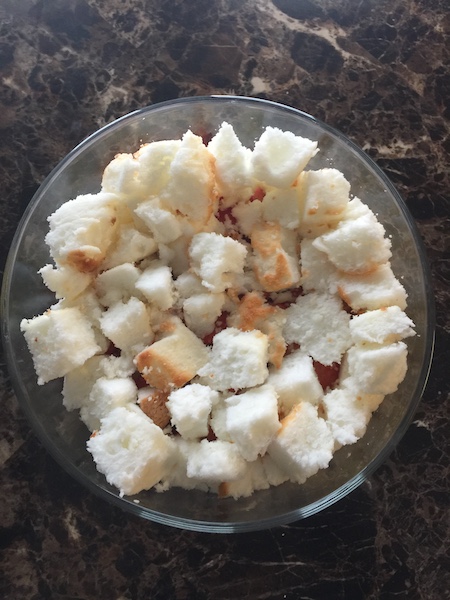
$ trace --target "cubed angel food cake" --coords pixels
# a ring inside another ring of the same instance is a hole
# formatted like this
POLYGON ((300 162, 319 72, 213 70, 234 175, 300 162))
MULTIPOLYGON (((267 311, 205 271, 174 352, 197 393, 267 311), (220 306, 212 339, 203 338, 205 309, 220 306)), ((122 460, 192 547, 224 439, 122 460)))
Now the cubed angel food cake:
POLYGON ((230 124, 224 122, 208 144, 190 130, 181 139, 151 142, 131 153, 118 154, 104 169, 100 191, 69 199, 49 217, 48 245, 53 262, 39 269, 45 285, 55 293, 56 303, 43 314, 22 320, 21 327, 32 356, 39 386, 63 377, 62 401, 67 410, 76 410, 87 429, 87 447, 98 469, 125 496, 152 488, 160 492, 176 486, 238 498, 286 481, 301 483, 329 465, 335 451, 362 438, 372 415, 387 395, 395 392, 406 375, 408 350, 404 339, 414 335, 414 324, 406 314, 407 294, 391 268, 391 244, 382 224, 363 200, 351 195, 351 186, 342 173, 332 168, 313 170, 307 165, 319 150, 317 142, 268 126, 251 148, 244 147, 230 124))

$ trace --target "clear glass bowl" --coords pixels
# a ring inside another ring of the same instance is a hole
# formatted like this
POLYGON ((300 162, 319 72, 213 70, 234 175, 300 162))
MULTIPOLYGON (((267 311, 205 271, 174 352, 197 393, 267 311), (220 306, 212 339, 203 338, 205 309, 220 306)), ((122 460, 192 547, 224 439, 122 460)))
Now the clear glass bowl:
POLYGON ((86 139, 61 161, 36 192, 21 221, 11 247, 4 276, 1 302, 2 328, 7 361, 15 392, 35 432, 53 457, 73 476, 102 498, 137 515, 160 523, 191 530, 214 532, 232 532, 258 530, 288 523, 314 514, 342 498, 362 483, 385 460, 404 434, 415 412, 425 385, 432 357, 434 333, 434 306, 424 249, 413 221, 403 201, 388 179, 370 158, 342 134, 302 112, 279 104, 252 98, 221 96, 185 98, 157 104, 129 114, 106 126, 86 139), (47 217, 63 202, 80 194, 99 191, 102 171, 116 153, 136 150, 141 143, 163 139, 178 138, 188 129, 200 135, 215 133, 223 121, 231 122, 243 144, 252 146, 266 126, 275 126, 318 141, 321 152, 310 162, 310 168, 334 167, 342 171, 351 184, 351 190, 374 210, 392 238, 394 271, 401 279, 408 293, 408 313, 416 324, 418 335, 409 340, 409 370, 397 393, 386 398, 372 418, 365 436, 356 444, 344 447, 336 453, 329 467, 309 479, 302 485, 287 484, 254 493, 251 497, 237 500, 176 488, 163 493, 148 491, 131 498, 123 497, 98 473, 85 445, 89 433, 75 412, 68 413, 62 405, 60 380, 38 387, 31 358, 19 326, 21 319, 39 314, 55 301, 53 296, 43 285, 37 270, 50 260, 44 237, 47 231, 47 217))

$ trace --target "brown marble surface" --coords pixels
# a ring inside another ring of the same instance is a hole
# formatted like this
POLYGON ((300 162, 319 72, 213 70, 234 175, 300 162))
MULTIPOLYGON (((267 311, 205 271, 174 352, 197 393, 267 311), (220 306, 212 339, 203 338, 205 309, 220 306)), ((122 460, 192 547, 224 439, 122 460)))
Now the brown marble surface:
POLYGON ((437 306, 437 346, 429 383, 415 418, 395 452, 375 474, 348 497, 314 517, 268 531, 224 536, 185 532, 140 520, 98 500, 57 466, 31 432, 14 395, 2 354, 0 358, 1 421, 0 598, 15 600, 108 598, 116 600, 179 599, 379 599, 399 598, 435 600, 450 598, 449 382, 450 336, 449 160, 450 142, 450 8, 447 0, 1 0, 0 7, 0 270, 21 215, 41 181, 69 150, 95 129, 134 109, 178 96, 231 93, 263 97, 298 107, 335 126, 366 150, 388 174, 411 209, 428 251, 437 306))

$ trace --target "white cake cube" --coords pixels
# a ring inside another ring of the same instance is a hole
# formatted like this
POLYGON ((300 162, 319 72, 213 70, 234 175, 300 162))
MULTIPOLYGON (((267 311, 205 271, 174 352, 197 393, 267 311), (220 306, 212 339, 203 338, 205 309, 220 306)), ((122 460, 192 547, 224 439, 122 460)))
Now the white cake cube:
POLYGON ((373 394, 390 394, 396 391, 406 375, 407 367, 407 347, 405 343, 400 341, 389 345, 355 345, 348 350, 343 367, 343 377, 347 376, 353 380, 354 386, 360 393, 373 394))
POLYGON ((197 443, 191 443, 187 460, 187 477, 214 482, 232 481, 240 478, 246 470, 246 462, 239 453, 235 444, 220 440, 209 441, 204 439, 197 443))
POLYGON ((338 388, 327 392, 324 397, 323 403, 326 414, 326 421, 335 441, 335 449, 354 443, 363 436, 365 432, 372 413, 371 408, 369 403, 365 402, 364 395, 358 395, 347 388, 338 388))
POLYGON ((415 335, 414 324, 412 320, 397 306, 390 306, 383 309, 371 310, 353 317, 350 322, 350 330, 353 341, 357 344, 377 343, 378 344, 390 344, 415 335))
POLYGON ((77 308, 62 308, 55 310, 48 310, 43 314, 31 319, 23 319, 20 324, 20 328, 24 335, 33 359, 34 365, 38 378, 38 384, 43 385, 49 381, 63 376, 71 370, 83 364, 88 359, 100 351, 91 324, 77 308))
POLYGON ((300 279, 299 260, 295 247, 296 233, 283 228, 277 223, 264 223, 255 225, 251 233, 251 243, 253 250, 253 269, 259 283, 265 291, 278 291, 294 287, 298 284, 300 279))
POLYGON ((102 331, 107 338, 111 340, 116 347, 122 350, 131 349, 136 346, 145 345, 151 342, 154 336, 150 326, 149 317, 144 303, 136 298, 132 297, 126 303, 120 301, 110 307, 101 317, 100 322, 102 331))
POLYGON ((291 480, 302 484, 311 476, 317 473, 319 469, 326 468, 332 457, 334 446, 334 438, 323 418, 318 417, 318 408, 307 402, 301 402, 295 406, 288 416, 281 421, 282 427, 269 446, 267 452, 280 469, 286 472, 291 480))
POLYGON ((216 135, 212 138, 207 147, 209 151, 215 158, 215 175, 219 186, 222 206, 226 207, 234 204, 248 194, 252 184, 250 162, 252 153, 250 149, 243 146, 232 127, 229 123, 223 122, 216 135))
POLYGON ((59 304, 62 307, 73 307, 78 308, 89 321, 99 327, 99 320, 105 309, 105 307, 101 304, 93 286, 90 286, 78 296, 74 299, 69 300, 67 299, 61 300, 59 304))
POLYGON ((99 352, 104 353, 107 351, 110 345, 110 341, 105 337, 100 328, 100 318, 104 311, 104 307, 100 303, 92 287, 87 288, 87 289, 74 299, 69 300, 63 299, 58 302, 58 304, 53 306, 52 309, 57 310, 68 308, 77 308, 87 320, 91 323, 94 336, 96 342, 99 347, 99 352))
POLYGON ((174 425, 180 435, 186 439, 193 439, 206 437, 208 433, 208 422, 212 406, 218 402, 219 396, 218 392, 206 386, 196 383, 185 386, 170 393, 166 405, 170 412, 172 425, 174 425))
POLYGON ((167 244, 178 238, 182 233, 181 225, 176 215, 162 206, 161 201, 157 198, 153 198, 142 203, 134 210, 137 215, 145 224, 150 230, 154 239, 159 243, 167 244))
POLYGON ((300 284, 305 291, 327 292, 334 295, 337 291, 337 277, 338 273, 336 267, 329 259, 326 253, 319 250, 313 245, 314 239, 304 238, 300 244, 300 255, 301 271, 300 284))
POLYGON ((214 211, 217 203, 213 167, 214 159, 203 143, 201 138, 189 131, 183 135, 180 145, 170 165, 168 182, 160 196, 166 204, 174 213, 178 212, 194 220, 206 223, 214 211))
POLYGON ((349 201, 350 184, 341 172, 335 169, 326 168, 316 171, 307 171, 302 174, 299 180, 299 189, 303 197, 303 214, 300 224, 300 234, 305 237, 315 237, 327 231, 338 223, 349 201))
POLYGON ((379 265, 388 261, 392 254, 390 249, 391 245, 390 240, 385 237, 385 230, 371 211, 355 220, 344 220, 339 223, 336 229, 322 235, 314 240, 313 245, 318 249, 326 253, 330 261, 341 271, 352 274, 361 274, 373 272, 379 265))
POLYGON ((113 240, 117 227, 117 214, 118 196, 104 192, 100 192, 96 194, 88 194, 79 196, 63 204, 48 218, 50 229, 45 238, 46 242, 57 265, 67 265, 83 273, 90 273, 96 271, 101 264, 113 240))
POLYGON ((341 221, 353 221, 357 219, 362 216, 368 215, 373 213, 367 204, 363 203, 358 197, 354 196, 349 201, 344 210, 341 214, 341 221))
POLYGON ((339 274, 336 278, 337 289, 340 297, 355 311, 362 310, 372 310, 389 306, 398 305, 403 311, 406 307, 406 301, 407 295, 405 290, 401 283, 395 276, 389 263, 380 266, 370 274, 362 275, 339 274))
POLYGON ((158 246, 155 240, 151 236, 143 234, 130 224, 121 226, 118 233, 118 238, 111 248, 102 266, 105 270, 126 263, 136 263, 153 254, 158 250, 158 246))
POLYGON ((246 462, 246 468, 243 474, 237 479, 233 481, 222 482, 218 490, 220 497, 231 497, 235 499, 243 497, 248 497, 252 495, 254 491, 258 490, 267 489, 270 485, 268 481, 265 469, 261 458, 259 458, 252 462, 246 462))
POLYGON ((304 296, 299 296, 295 304, 293 304, 285 311, 287 319, 284 329, 284 336, 287 343, 296 343, 300 345, 303 351, 310 355, 313 359, 325 365, 330 365, 334 362, 340 363, 343 353, 349 348, 352 343, 349 326, 350 316, 343 308, 341 300, 337 296, 321 293, 312 292, 304 296))
POLYGON ((167 336, 156 341, 138 354, 135 360, 137 367, 149 385, 158 389, 170 391, 175 388, 181 387, 196 376, 197 371, 207 363, 209 356, 208 350, 201 340, 180 321, 175 319, 170 325, 171 329, 167 336))
MULTIPOLYGON (((282 227, 293 230, 298 228, 300 223, 300 219, 302 215, 301 210, 301 198, 297 186, 286 189, 272 188, 267 191, 261 203, 263 217, 266 222, 271 223, 279 223, 282 227)), ((255 205, 255 202, 250 203, 255 205)))
POLYGON ((131 153, 120 153, 107 165, 103 173, 102 180, 102 191, 112 193, 121 197, 125 201, 132 197, 135 201, 145 198, 146 194, 145 188, 141 184, 137 177, 139 168, 139 164, 131 153))
POLYGON ((268 375, 267 363, 268 357, 268 339, 266 335, 257 330, 249 331, 240 331, 235 328, 227 328, 214 336, 211 354, 209 361, 197 371, 202 378, 204 383, 214 389, 221 391, 229 389, 237 390, 262 384, 268 375))
POLYGON ((263 215, 263 206, 261 201, 253 201, 251 202, 241 202, 235 205, 232 210, 232 215, 237 222, 238 229, 246 236, 250 236, 255 227, 262 223, 263 215))
MULTIPOLYGON (((192 238, 190 235, 183 235, 178 238, 166 246, 162 254, 167 256, 169 251, 173 254, 170 259, 165 261, 165 264, 171 268, 174 277, 177 277, 183 273, 188 272, 190 268, 189 248, 192 238)), ((161 252, 162 244, 159 245, 160 251, 160 258, 162 258, 161 252)))
POLYGON ((186 271, 177 277, 177 278, 174 282, 175 288, 177 291, 180 298, 184 300, 194 295, 206 293, 209 290, 204 286, 202 285, 201 280, 196 274, 186 271))
POLYGON ((120 356, 110 355, 106 355, 102 356, 100 365, 105 377, 110 378, 127 378, 132 376, 136 370, 133 359, 134 357, 132 352, 121 351, 120 356))
POLYGON ((70 371, 65 375, 62 392, 63 404, 68 411, 79 409, 87 402, 90 393, 95 382, 104 375, 102 367, 103 356, 94 355, 83 364, 70 371))
POLYGON ((93 278, 91 273, 83 273, 72 267, 67 266, 56 268, 52 264, 47 264, 38 271, 41 276, 43 281, 47 288, 54 292, 57 299, 65 298, 69 300, 76 298, 91 284, 93 278))
POLYGON ((199 233, 193 237, 192 241, 189 248, 189 253, 193 270, 200 278, 204 286, 215 293, 222 292, 234 284, 234 275, 243 273, 247 250, 244 245, 230 237, 226 237, 215 233, 199 233))
POLYGON ((187 490, 197 489, 206 492, 210 491, 217 492, 219 483, 204 480, 192 477, 188 477, 187 472, 187 461, 191 453, 192 449, 199 442, 186 440, 180 436, 173 436, 173 442, 175 449, 174 459, 169 470, 167 470, 160 482, 154 487, 158 492, 162 492, 174 487, 180 487, 187 490))
POLYGON ((270 442, 281 426, 278 417, 277 395, 273 387, 268 384, 248 390, 242 394, 232 396, 226 399, 227 408, 226 413, 226 427, 231 439, 236 445, 241 455, 248 461, 254 461, 260 455, 264 455, 270 442))
POLYGON ((295 136, 292 132, 284 131, 274 127, 267 127, 256 142, 251 159, 254 177, 274 187, 287 188, 294 183, 300 173, 317 151, 317 142, 299 136, 295 136))
POLYGON ((271 385, 275 390, 278 396, 278 402, 282 413, 286 416, 295 405, 302 401, 310 402, 312 404, 317 404, 324 394, 313 366, 313 362, 310 356, 301 350, 296 350, 284 358, 282 365, 279 369, 270 369, 269 376, 267 380, 267 384, 271 385))
MULTIPOLYGON (((376 411, 383 401, 386 395, 382 394, 362 393, 360 389, 357 381, 343 372, 340 378, 339 387, 334 389, 341 389, 347 392, 360 403, 365 406, 365 409, 372 413, 376 411)), ((342 371, 346 371, 345 365, 343 365, 342 371)))
POLYGON ((172 272, 170 268, 155 261, 152 265, 145 269, 136 282, 135 286, 146 298, 149 301, 162 310, 167 310, 172 307, 175 301, 174 287, 172 277, 172 272))
POLYGON ((184 300, 182 305, 186 324, 193 332, 201 338, 213 330, 216 321, 222 312, 226 299, 225 293, 203 293, 196 294, 184 300))
POLYGON ((135 403, 137 399, 137 388, 132 378, 115 378, 109 379, 105 377, 100 377, 93 385, 88 397, 81 407, 80 414, 81 419, 91 432, 99 429, 101 420, 105 417, 115 408, 119 406, 126 406, 130 403, 135 403))
POLYGON ((263 295, 256 291, 243 294, 237 307, 231 306, 230 310, 230 314, 227 318, 227 325, 245 331, 256 329, 268 336, 268 362, 280 368, 286 349, 286 345, 282 334, 286 319, 283 308, 278 307, 267 303, 263 295))
POLYGON ((144 200, 161 194, 168 184, 170 177, 170 166, 181 145, 181 140, 160 140, 141 145, 143 146, 134 154, 134 156, 138 164, 138 172, 137 176, 140 186, 145 192, 144 200))
POLYGON ((171 438, 167 436, 139 409, 135 411, 124 407, 116 407, 102 421, 100 430, 87 441, 87 449, 92 455, 98 470, 105 475, 108 483, 118 488, 121 495, 131 495, 136 494, 143 490, 149 489, 159 482, 170 469, 176 453, 176 449, 171 438))
POLYGON ((225 394, 221 394, 217 403, 213 405, 211 413, 210 420, 209 424, 217 439, 225 441, 231 442, 231 438, 227 428, 226 416, 227 414, 227 406, 224 398, 225 394))
POLYGON ((124 263, 107 270, 98 275, 95 281, 95 288, 98 296, 101 302, 104 306, 110 306, 120 301, 125 301, 129 300, 131 296, 136 295, 135 285, 141 274, 139 269, 131 263, 124 263))
POLYGON ((260 460, 264 470, 267 481, 270 486, 277 486, 289 480, 289 475, 281 468, 278 465, 267 452, 260 460))

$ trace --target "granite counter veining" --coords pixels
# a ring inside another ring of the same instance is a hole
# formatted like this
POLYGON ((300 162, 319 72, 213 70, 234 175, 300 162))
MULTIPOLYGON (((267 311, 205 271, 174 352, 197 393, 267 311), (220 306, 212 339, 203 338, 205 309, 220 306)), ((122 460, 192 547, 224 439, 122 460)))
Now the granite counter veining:
POLYGON ((399 598, 435 600, 450 598, 449 382, 450 336, 449 158, 450 144, 450 12, 447 0, 24 0, 0 2, 0 269, 21 215, 41 181, 69 150, 99 127, 138 107, 181 96, 233 93, 266 98, 295 106, 340 129, 377 161, 402 193, 424 240, 430 262, 437 309, 437 344, 430 380, 414 420, 396 450, 381 468, 351 495, 314 517, 265 532, 221 536, 180 531, 141 520, 99 500, 67 475, 40 445, 20 410, 1 355, 0 362, 1 425, 0 598, 12 600, 109 598, 115 600, 180 599, 382 599, 399 598))

